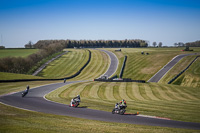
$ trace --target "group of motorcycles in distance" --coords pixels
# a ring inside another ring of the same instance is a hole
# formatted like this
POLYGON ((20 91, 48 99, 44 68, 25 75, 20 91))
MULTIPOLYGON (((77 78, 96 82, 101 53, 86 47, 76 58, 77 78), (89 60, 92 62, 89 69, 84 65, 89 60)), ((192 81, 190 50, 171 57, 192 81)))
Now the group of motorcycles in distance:
MULTIPOLYGON (((112 110, 112 114, 118 114, 122 115, 127 111, 125 110, 127 106, 126 103, 126 102, 123 98, 122 102, 121 100, 120 103, 116 103, 115 106, 116 107, 112 110)), ((75 108, 79 106, 81 101, 80 96, 81 95, 78 95, 72 99, 70 103, 69 107, 75 107, 75 108)), ((24 97, 28 94, 29 90, 29 86, 27 86, 26 90, 22 92, 22 97, 24 97)))

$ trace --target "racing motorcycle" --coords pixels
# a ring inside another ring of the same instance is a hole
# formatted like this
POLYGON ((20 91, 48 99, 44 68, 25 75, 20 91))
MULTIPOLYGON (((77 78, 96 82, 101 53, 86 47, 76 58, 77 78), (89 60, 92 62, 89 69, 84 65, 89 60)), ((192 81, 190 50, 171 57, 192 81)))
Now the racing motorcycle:
POLYGON ((24 91, 23 93, 22 91, 22 97, 26 96, 28 93, 28 91, 24 91))
POLYGON ((70 107, 75 107, 75 108, 79 106, 80 101, 75 99, 74 101, 73 98, 70 104, 70 107))
POLYGON ((118 114, 122 115, 127 111, 125 109, 127 106, 120 105, 119 108, 115 108, 112 110, 112 114, 118 114))

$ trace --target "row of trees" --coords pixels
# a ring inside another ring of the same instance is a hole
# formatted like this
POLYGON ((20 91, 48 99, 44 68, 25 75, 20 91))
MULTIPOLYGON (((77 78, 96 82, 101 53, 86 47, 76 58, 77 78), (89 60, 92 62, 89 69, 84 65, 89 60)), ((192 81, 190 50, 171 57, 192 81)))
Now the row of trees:
POLYGON ((5 49, 5 46, 0 46, 0 49, 5 49))
POLYGON ((193 47, 200 47, 200 41, 196 41, 194 42, 190 42, 186 43, 186 46, 193 47))
POLYGON ((10 57, 0 58, 0 70, 1 72, 5 72, 18 73, 25 74, 40 61, 45 58, 46 58, 51 55, 58 52, 62 51, 64 47, 60 44, 49 44, 48 46, 44 47, 41 49, 36 53, 30 55, 26 58, 18 57, 10 57))
POLYGON ((182 42, 177 42, 179 43, 174 43, 174 46, 177 47, 185 47, 185 44, 182 42))
POLYGON ((41 48, 45 47, 45 46, 53 43, 58 44, 60 44, 66 47, 66 48, 83 47, 81 48, 98 47, 148 47, 148 43, 146 41, 142 40, 39 40, 34 46, 34 48, 41 48))
POLYGON ((152 43, 153 47, 162 47, 163 43, 162 45, 162 42, 159 42, 157 46, 157 44, 158 43, 154 42, 152 43))

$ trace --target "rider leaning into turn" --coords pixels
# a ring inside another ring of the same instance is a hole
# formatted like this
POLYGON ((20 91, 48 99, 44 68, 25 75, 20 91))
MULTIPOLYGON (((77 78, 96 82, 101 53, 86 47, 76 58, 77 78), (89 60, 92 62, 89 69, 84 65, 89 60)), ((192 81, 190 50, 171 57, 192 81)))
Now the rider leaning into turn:
POLYGON ((79 101, 77 102, 81 102, 80 95, 78 95, 72 99, 71 100, 71 107, 72 105, 73 104, 75 103, 73 102, 79 101))
POLYGON ((80 96, 81 95, 78 95, 72 99, 75 101, 79 101, 80 102, 81 101, 80 96))
POLYGON ((121 102, 120 100, 120 105, 126 106, 126 102, 123 98, 121 102))
POLYGON ((29 85, 27 85, 26 92, 27 94, 29 90, 29 85))
POLYGON ((120 105, 121 106, 127 107, 126 102, 123 98, 121 102, 120 100, 120 103, 116 103, 115 105, 115 109, 120 109, 120 105))

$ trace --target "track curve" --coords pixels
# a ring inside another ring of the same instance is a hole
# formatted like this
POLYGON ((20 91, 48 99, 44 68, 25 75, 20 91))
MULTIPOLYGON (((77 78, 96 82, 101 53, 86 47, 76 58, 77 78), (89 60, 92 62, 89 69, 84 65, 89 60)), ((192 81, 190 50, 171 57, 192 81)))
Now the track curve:
MULTIPOLYGON (((72 82, 50 84, 31 89, 26 97, 22 98, 21 96, 21 92, 13 93, 14 94, 5 95, 0 97, 0 101, 1 103, 24 109, 40 112, 48 113, 52 114, 69 116, 82 118, 94 120, 98 120, 112 122, 126 123, 144 125, 158 126, 165 127, 183 128, 192 129, 196 129, 200 130, 200 123, 195 123, 178 121, 159 119, 142 117, 134 115, 114 115, 109 112, 102 111, 85 108, 71 108, 66 105, 57 103, 50 101, 46 100, 44 97, 45 95, 58 88, 68 84, 80 82, 85 82, 83 81, 70 81, 72 82)), ((112 58, 111 61, 112 63, 112 58)))

